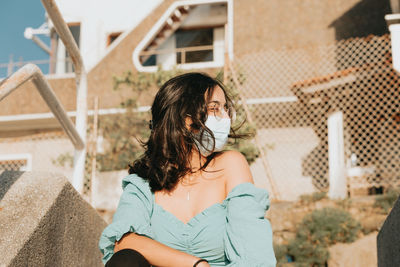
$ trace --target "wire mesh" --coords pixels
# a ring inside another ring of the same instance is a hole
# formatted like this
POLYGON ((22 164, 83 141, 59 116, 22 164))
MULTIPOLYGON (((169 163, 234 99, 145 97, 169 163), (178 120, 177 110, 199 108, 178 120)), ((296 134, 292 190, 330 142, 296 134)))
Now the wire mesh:
POLYGON ((361 187, 398 186, 400 181, 400 105, 399 75, 392 69, 390 35, 372 36, 343 40, 330 45, 312 46, 300 49, 283 48, 278 50, 272 49, 246 55, 235 59, 235 70, 244 77, 244 94, 251 106, 254 119, 265 146, 273 147, 267 150, 267 156, 272 168, 274 178, 282 189, 297 179, 311 177, 312 184, 318 190, 327 191, 329 187, 328 126, 327 121, 330 114, 340 110, 343 114, 344 146, 348 184, 361 187), (297 161, 293 159, 293 154, 297 155, 297 161))
POLYGON ((26 169, 27 164, 27 160, 25 159, 16 159, 12 160, 0 160, 0 170, 13 171, 21 171, 25 169, 26 169))
MULTIPOLYGON (((265 50, 257 53, 250 53, 235 59, 234 68, 243 81, 244 94, 250 104, 251 111, 274 178, 282 195, 302 192, 303 178, 309 178, 314 188, 321 191, 327 191, 329 186, 328 128, 327 121, 330 115, 337 111, 343 111, 344 143, 344 150, 350 190, 359 187, 363 188, 399 186, 400 182, 400 80, 398 74, 392 69, 390 35, 383 35, 343 40, 331 45, 315 46, 299 49, 282 48, 265 50)), ((2 155, 21 153, 32 154, 32 171, 43 171, 60 172, 72 178, 74 148, 66 136, 61 130, 49 130, 40 133, 22 134, 0 138, 0 150, 2 155)), ((23 169, 23 162, 6 162, 2 159, 0 166, 4 169, 23 169)), ((90 163, 87 167, 84 183, 84 194, 90 192, 90 163)), ((88 148, 88 153, 91 154, 92 148, 88 148)))

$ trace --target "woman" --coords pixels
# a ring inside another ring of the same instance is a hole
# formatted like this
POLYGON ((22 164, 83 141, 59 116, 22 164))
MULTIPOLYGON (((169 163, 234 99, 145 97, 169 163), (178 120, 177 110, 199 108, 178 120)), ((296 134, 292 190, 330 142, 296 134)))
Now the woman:
POLYGON ((269 221, 263 217, 269 206, 268 192, 253 185, 253 181, 247 161, 241 153, 234 151, 221 152, 232 130, 231 125, 234 114, 231 101, 221 83, 202 73, 187 73, 171 79, 162 86, 156 96, 152 106, 151 135, 145 146, 145 154, 130 167, 128 176, 122 180, 123 193, 112 222, 102 233, 99 244, 106 267, 125 266, 169 266, 173 267, 208 266, 275 266, 276 262, 272 245, 272 233, 269 221))

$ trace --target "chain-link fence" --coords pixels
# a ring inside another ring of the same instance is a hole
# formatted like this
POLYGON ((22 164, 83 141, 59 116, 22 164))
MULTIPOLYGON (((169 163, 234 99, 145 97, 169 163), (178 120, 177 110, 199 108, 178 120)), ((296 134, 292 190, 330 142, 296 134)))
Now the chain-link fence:
POLYGON ((258 131, 267 149, 267 157, 272 170, 272 175, 281 193, 291 193, 301 191, 298 182, 309 179, 316 189, 326 191, 329 186, 328 119, 331 114, 338 111, 343 113, 344 149, 349 184, 371 189, 399 185, 400 181, 400 76, 392 69, 390 35, 350 39, 339 41, 335 44, 297 49, 266 50, 256 53, 251 53, 235 60, 235 70, 243 76, 243 93, 251 107, 258 131))
POLYGON ((27 169, 28 161, 27 159, 21 158, 19 159, 12 159, 0 160, 0 168, 1 170, 16 171, 22 171, 27 169))
MULTIPOLYGON (((400 76, 392 69, 390 39, 389 35, 350 39, 330 45, 293 49, 266 50, 256 53, 250 53, 234 60, 234 66, 243 81, 244 94, 250 104, 251 111, 274 179, 283 199, 292 199, 313 189, 325 191, 329 188, 329 174, 328 119, 332 113, 339 111, 343 113, 344 149, 349 180, 349 184, 367 189, 400 185, 400 76)), ((54 131, 50 130, 36 134, 16 134, 22 136, 4 137, 0 138, 0 169, 25 170, 29 166, 32 170, 61 172, 68 177, 72 177, 73 147, 66 135, 60 130, 54 131)), ((84 193, 90 192, 90 162, 88 162, 85 178, 84 193)), ((264 168, 255 166, 253 170, 265 179, 264 168)), ((88 154, 92 153, 93 148, 88 147, 88 154)), ((89 138, 92 132, 89 124, 89 138)))

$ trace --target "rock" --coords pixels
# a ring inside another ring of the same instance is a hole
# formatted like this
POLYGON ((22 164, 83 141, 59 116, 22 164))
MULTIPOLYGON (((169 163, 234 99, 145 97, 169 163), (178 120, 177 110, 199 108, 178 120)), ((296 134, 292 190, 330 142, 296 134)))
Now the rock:
POLYGON ((288 232, 286 231, 295 232, 296 230, 296 226, 308 212, 302 207, 295 207, 293 203, 289 202, 278 202, 280 203, 275 203, 271 206, 270 210, 267 211, 266 216, 270 221, 274 232, 288 232))
POLYGON ((368 233, 374 231, 379 231, 382 226, 382 225, 386 218, 386 215, 380 214, 368 214, 368 215, 364 217, 359 220, 363 229, 364 233, 368 233))
POLYGON ((378 232, 375 231, 363 237, 352 243, 339 243, 334 245, 329 248, 330 258, 328 262, 328 267, 345 267, 349 266, 356 267, 373 267, 377 266, 377 245, 376 241, 378 232))

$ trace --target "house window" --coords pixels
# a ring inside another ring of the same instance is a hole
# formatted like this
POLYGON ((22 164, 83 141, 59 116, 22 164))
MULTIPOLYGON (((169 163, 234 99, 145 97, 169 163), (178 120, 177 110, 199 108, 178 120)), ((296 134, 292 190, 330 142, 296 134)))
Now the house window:
POLYGON ((204 2, 203 0, 191 0, 191 5, 182 3, 186 1, 175 1, 149 31, 147 34, 137 46, 133 52, 132 58, 134 65, 138 71, 149 72, 157 71, 158 67, 165 69, 170 69, 176 66, 181 69, 196 69, 220 67, 224 65, 225 53, 231 58, 233 55, 232 1, 234 0, 214 0, 204 2))
MULTIPOLYGON (((68 24, 68 26, 76 43, 79 49, 80 39, 80 23, 75 23, 73 24, 68 24)), ((65 51, 65 60, 66 58, 65 65, 65 72, 67 73, 74 72, 74 69, 72 60, 67 51, 65 51)))
POLYGON ((213 42, 214 38, 213 33, 213 28, 207 28, 205 29, 179 30, 175 33, 176 47, 178 52, 176 54, 176 63, 179 64, 201 62, 206 62, 213 61, 213 42))
POLYGON ((31 161, 31 155, 29 154, 19 154, 15 155, 0 155, 0 170, 17 171, 30 171, 31 169, 32 162, 31 161))
POLYGON ((0 163, 0 170, 17 171, 21 171, 25 169, 27 164, 27 160, 25 159, 22 159, 18 160, 1 160, 0 163))
POLYGON ((107 46, 111 45, 111 43, 113 43, 121 34, 121 32, 114 32, 116 33, 112 33, 108 35, 107 42, 107 46))
POLYGON ((224 27, 204 27, 206 28, 184 29, 179 29, 169 38, 160 45, 157 50, 153 50, 142 52, 140 59, 142 65, 146 67, 151 66, 162 65, 164 68, 170 66, 197 63, 208 63, 223 62, 223 57, 224 27))

